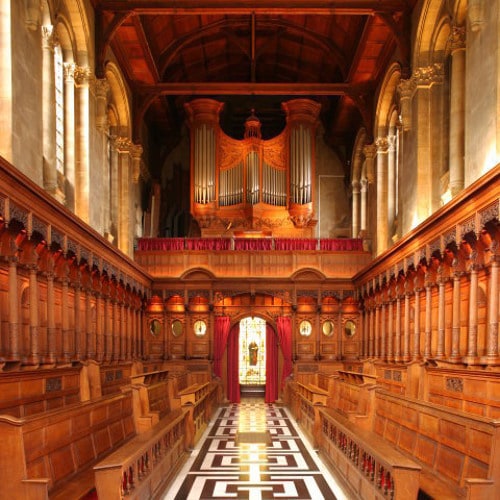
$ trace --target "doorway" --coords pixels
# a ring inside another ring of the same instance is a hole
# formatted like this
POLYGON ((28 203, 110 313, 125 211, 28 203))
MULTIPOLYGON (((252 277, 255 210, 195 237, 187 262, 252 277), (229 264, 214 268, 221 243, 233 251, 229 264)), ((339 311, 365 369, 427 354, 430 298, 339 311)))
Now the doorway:
POLYGON ((239 327, 238 358, 239 362, 239 382, 242 397, 264 397, 267 377, 266 368, 267 356, 266 341, 266 321, 258 317, 247 317, 240 320, 239 327))

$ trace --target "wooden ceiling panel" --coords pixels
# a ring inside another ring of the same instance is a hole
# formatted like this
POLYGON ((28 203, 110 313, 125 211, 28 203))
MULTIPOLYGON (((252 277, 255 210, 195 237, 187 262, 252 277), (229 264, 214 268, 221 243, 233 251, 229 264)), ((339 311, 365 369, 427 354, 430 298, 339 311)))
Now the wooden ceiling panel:
MULTIPOLYGON (((174 0, 144 1, 92 0, 101 20, 96 26, 97 74, 103 73, 103 65, 108 58, 105 51, 111 46, 132 91, 147 92, 152 99, 142 94, 140 98, 152 103, 143 115, 149 129, 160 126, 166 130, 178 130, 180 124, 171 122, 183 117, 182 105, 188 92, 166 98, 160 96, 168 83, 195 85, 197 96, 202 93, 203 83, 234 83, 234 87, 225 87, 227 94, 216 97, 227 102, 227 109, 237 109, 229 104, 238 99, 238 111, 247 109, 239 90, 248 83, 282 84, 283 95, 271 94, 262 106, 261 120, 271 130, 278 130, 280 125, 272 126, 273 116, 283 100, 290 98, 296 90, 289 84, 335 84, 356 85, 363 82, 373 89, 377 87, 396 47, 405 47, 406 40, 403 28, 409 25, 416 0, 332 0, 325 2, 314 0, 294 0, 283 7, 284 3, 276 0, 260 0, 256 3, 224 0, 190 0, 182 3, 174 0)), ((360 124, 370 129, 373 112, 367 99, 335 96, 338 87, 332 86, 333 95, 316 97, 324 106, 321 115, 332 142, 354 138, 360 124)), ((247 103, 262 104, 265 96, 246 96, 247 103)), ((353 94, 359 92, 356 87, 352 87, 353 94)), ((284 117, 275 118, 280 124, 284 117)), ((142 127, 136 124, 137 134, 142 127)))

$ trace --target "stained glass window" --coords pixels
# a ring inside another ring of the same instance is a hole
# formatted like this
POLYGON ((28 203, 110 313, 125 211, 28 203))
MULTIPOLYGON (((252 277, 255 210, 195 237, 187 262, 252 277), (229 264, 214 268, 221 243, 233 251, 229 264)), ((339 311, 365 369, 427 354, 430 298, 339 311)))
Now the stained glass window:
POLYGON ((239 354, 239 382, 243 385, 262 385, 266 383, 266 360, 265 356, 266 352, 266 321, 260 318, 254 317, 247 317, 240 321, 239 354))

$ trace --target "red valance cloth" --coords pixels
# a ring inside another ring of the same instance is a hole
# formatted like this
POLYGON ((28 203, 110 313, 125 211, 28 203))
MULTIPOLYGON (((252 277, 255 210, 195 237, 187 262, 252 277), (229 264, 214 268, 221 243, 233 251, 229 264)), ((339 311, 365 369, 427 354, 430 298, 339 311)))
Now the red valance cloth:
POLYGON ((227 250, 231 249, 231 238, 187 238, 185 241, 187 250, 215 250, 213 251, 227 250))
POLYGON ((222 370, 221 369, 223 355, 226 348, 228 335, 230 330, 230 318, 226 316, 218 316, 215 318, 214 341, 214 375, 220 378, 222 370))
POLYGON ((258 250, 267 251, 273 250, 284 251, 312 250, 335 251, 363 251, 363 243, 362 239, 350 239, 346 238, 328 239, 294 238, 239 238, 220 237, 216 238, 139 238, 137 244, 137 250, 142 251, 180 251, 184 250, 213 251, 238 250, 254 251, 258 250))
POLYGON ((274 246, 275 250, 316 250, 318 245, 318 239, 302 238, 275 238, 274 241, 274 246))
POLYGON ((139 251, 173 251, 184 250, 185 245, 184 238, 139 238, 137 247, 139 251))
POLYGON ((362 251, 363 249, 362 239, 354 239, 343 238, 339 239, 320 239, 320 250, 333 251, 362 251))
POLYGON ((272 250, 273 242, 272 238, 234 238, 234 250, 272 250))

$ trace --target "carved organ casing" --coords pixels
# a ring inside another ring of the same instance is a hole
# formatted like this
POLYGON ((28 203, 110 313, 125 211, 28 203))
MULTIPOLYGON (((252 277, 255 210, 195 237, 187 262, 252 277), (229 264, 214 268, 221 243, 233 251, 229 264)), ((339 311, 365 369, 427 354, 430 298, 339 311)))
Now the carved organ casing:
POLYGON ((220 236, 230 227, 235 234, 241 232, 280 236, 311 237, 315 223, 313 209, 315 165, 315 136, 320 106, 317 102, 307 99, 296 99, 281 104, 286 113, 287 123, 283 132, 274 138, 267 140, 262 140, 260 120, 252 113, 245 123, 245 132, 243 140, 233 139, 223 132, 219 124, 219 116, 224 104, 211 99, 195 99, 186 105, 191 138, 191 213, 200 226, 203 236, 220 236))

